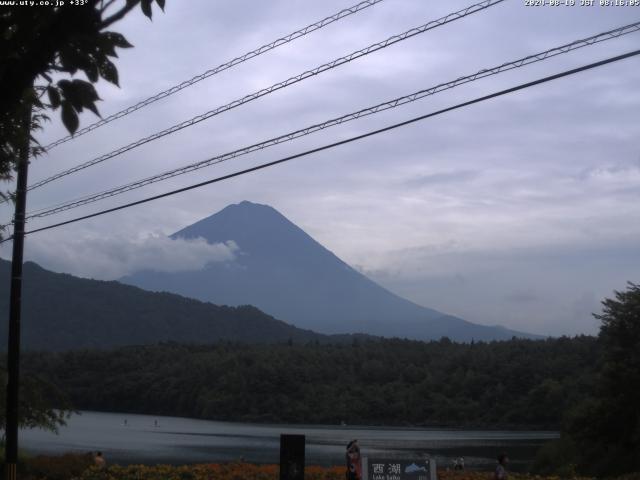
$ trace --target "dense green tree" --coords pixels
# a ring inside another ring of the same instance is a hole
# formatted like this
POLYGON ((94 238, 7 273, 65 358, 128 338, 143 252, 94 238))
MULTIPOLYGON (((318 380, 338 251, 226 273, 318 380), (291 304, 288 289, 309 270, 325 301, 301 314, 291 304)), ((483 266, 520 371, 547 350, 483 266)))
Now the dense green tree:
MULTIPOLYGON (((99 116, 96 103, 100 99, 93 85, 101 78, 118 86, 118 71, 111 59, 117 56, 116 49, 132 47, 122 34, 107 30, 139 5, 147 17, 152 18, 152 0, 83 0, 80 5, 62 4, 58 6, 11 6, 0 8, 0 180, 10 180, 19 159, 19 154, 28 145, 31 157, 44 153, 33 137, 34 130, 41 129, 49 110, 59 110, 65 126, 72 135, 79 126, 78 114, 86 108, 99 116), (81 72, 86 80, 72 77, 81 72)), ((25 376, 21 381, 20 425, 28 427, 37 426, 53 430, 65 420, 64 402, 57 389, 37 377, 25 376), (53 405, 63 410, 53 410, 53 405)), ((5 391, 0 391, 0 415, 4 416, 5 391)), ((163 9, 166 0, 154 0, 163 9)), ((3 378, 0 384, 7 386, 3 378)))
POLYGON ((220 420, 296 422, 337 424, 343 421, 352 424, 423 425, 559 428, 566 408, 585 396, 597 357, 595 337, 577 337, 536 341, 528 340, 467 344, 397 340, 359 341, 355 344, 288 343, 285 337, 281 344, 257 345, 222 343, 207 346, 171 344, 122 348, 109 351, 88 350, 62 353, 32 353, 24 356, 25 366, 46 376, 69 395, 76 409, 173 415, 220 420))
POLYGON ((116 49, 133 46, 121 34, 107 30, 139 5, 147 17, 151 18, 153 1, 163 8, 166 0, 83 0, 82 5, 72 5, 29 7, 6 7, 0 9, 0 178, 7 181, 12 178, 19 152, 29 141, 33 145, 31 155, 36 156, 44 152, 33 139, 33 131, 41 128, 49 110, 59 110, 64 124, 70 133, 75 133, 79 124, 78 114, 86 108, 98 115, 96 103, 100 98, 93 85, 101 78, 118 86, 118 71, 112 59, 117 56, 116 49), (86 79, 71 78, 81 72, 86 79))
POLYGON ((577 446, 579 469, 587 473, 602 475, 614 475, 640 471, 640 285, 629 283, 626 291, 616 291, 613 299, 609 298, 603 301, 603 314, 595 315, 602 323, 598 339, 602 354, 596 378, 596 384, 593 396, 585 400, 574 412, 567 432, 569 437, 577 446))
MULTIPOLYGON (((40 428, 57 432, 58 427, 65 424, 65 420, 72 411, 67 395, 50 382, 38 375, 28 373, 21 378, 20 393, 21 400, 19 412, 19 424, 21 428, 40 428)), ((0 370, 0 430, 4 430, 5 426, 6 376, 6 370, 3 366, 0 370)))

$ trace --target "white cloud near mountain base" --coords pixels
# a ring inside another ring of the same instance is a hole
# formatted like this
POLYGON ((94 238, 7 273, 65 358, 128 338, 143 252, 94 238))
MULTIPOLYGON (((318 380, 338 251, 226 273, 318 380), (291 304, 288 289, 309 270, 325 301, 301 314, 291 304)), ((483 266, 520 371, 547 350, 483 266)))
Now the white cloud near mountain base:
MULTIPOLYGON (((233 261, 238 248, 234 242, 209 244, 203 238, 189 239, 173 239, 161 234, 150 234, 134 238, 123 235, 103 236, 95 235, 73 236, 66 233, 52 232, 47 235, 30 237, 26 245, 26 253, 29 259, 54 271, 69 273, 78 276, 103 280, 114 280, 128 274, 147 269, 164 272, 173 272, 200 269, 213 262, 233 261)), ((10 259, 10 248, 3 246, 1 253, 2 257, 10 259)))

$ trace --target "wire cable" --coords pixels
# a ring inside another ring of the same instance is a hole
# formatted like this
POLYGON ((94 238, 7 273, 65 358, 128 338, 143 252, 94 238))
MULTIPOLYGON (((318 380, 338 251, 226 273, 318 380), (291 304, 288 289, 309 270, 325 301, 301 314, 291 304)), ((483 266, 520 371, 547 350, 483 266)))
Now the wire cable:
POLYGON ((289 141, 338 125, 370 115, 398 107, 458 86, 507 71, 542 61, 587 46, 635 32, 640 31, 640 21, 632 24, 621 27, 515 60, 503 63, 498 66, 481 70, 471 75, 463 76, 449 82, 443 83, 354 112, 275 137, 265 141, 248 146, 182 167, 174 169, 101 192, 29 212, 26 218, 28 219, 44 217, 92 203, 177 176, 185 174, 244 155, 289 141))
POLYGON ((53 175, 30 186, 27 190, 33 190, 58 179, 100 163, 150 142, 171 134, 269 94, 359 58, 438 27, 481 11, 500 3, 505 0, 485 0, 479 3, 470 6, 463 9, 391 37, 345 56, 341 57, 330 62, 248 95, 168 128, 93 159, 77 166, 53 175))
POLYGON ((67 135, 43 147, 48 151, 60 145, 134 112, 155 102, 172 95, 205 79, 215 75, 265 53, 275 49, 342 19, 372 6, 384 0, 367 0, 342 10, 319 21, 300 29, 222 64, 167 89, 109 116, 79 130, 72 135, 67 135))
MULTIPOLYGON (((280 164, 299 158, 357 141, 411 124, 449 112, 528 88, 582 72, 636 56, 640 54, 640 50, 635 50, 630 52, 542 78, 506 89, 443 109, 413 118, 408 120, 329 144, 276 160, 195 184, 118 206, 25 232, 25 235, 44 231, 128 208, 160 199, 233 178, 280 164)), ((12 239, 10 237, 0 242, 1 244, 12 239)))

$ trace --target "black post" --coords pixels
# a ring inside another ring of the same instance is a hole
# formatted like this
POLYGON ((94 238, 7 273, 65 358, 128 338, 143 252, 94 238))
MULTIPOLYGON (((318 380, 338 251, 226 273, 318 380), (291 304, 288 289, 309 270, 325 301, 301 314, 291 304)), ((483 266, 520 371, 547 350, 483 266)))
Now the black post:
POLYGON ((25 141, 18 160, 17 169, 17 183, 15 205, 11 275, 9 321, 8 344, 8 379, 7 383, 5 447, 6 480, 15 480, 18 455, 19 397, 20 349, 20 329, 23 259, 27 182, 29 155, 29 139, 31 119, 31 109, 29 106, 25 115, 25 141))
POLYGON ((305 454, 305 435, 292 435, 282 434, 280 437, 280 467, 279 480, 304 480, 305 454))

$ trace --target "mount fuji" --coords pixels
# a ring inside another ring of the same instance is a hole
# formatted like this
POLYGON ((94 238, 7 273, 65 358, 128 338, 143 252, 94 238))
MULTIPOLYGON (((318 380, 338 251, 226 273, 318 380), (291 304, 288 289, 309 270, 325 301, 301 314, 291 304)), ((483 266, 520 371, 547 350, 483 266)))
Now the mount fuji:
POLYGON ((503 340, 514 337, 531 338, 535 336, 497 326, 480 325, 416 304, 393 293, 358 272, 316 241, 272 207, 244 201, 230 206, 173 234, 172 238, 194 239, 200 237, 210 243, 233 242, 238 246, 234 260, 223 262, 214 262, 199 270, 177 272, 139 271, 119 281, 152 291, 166 291, 207 302, 232 306, 253 305, 278 319, 299 327, 326 334, 359 333, 389 337, 399 337, 420 340, 440 339, 445 336, 455 341, 503 340))

